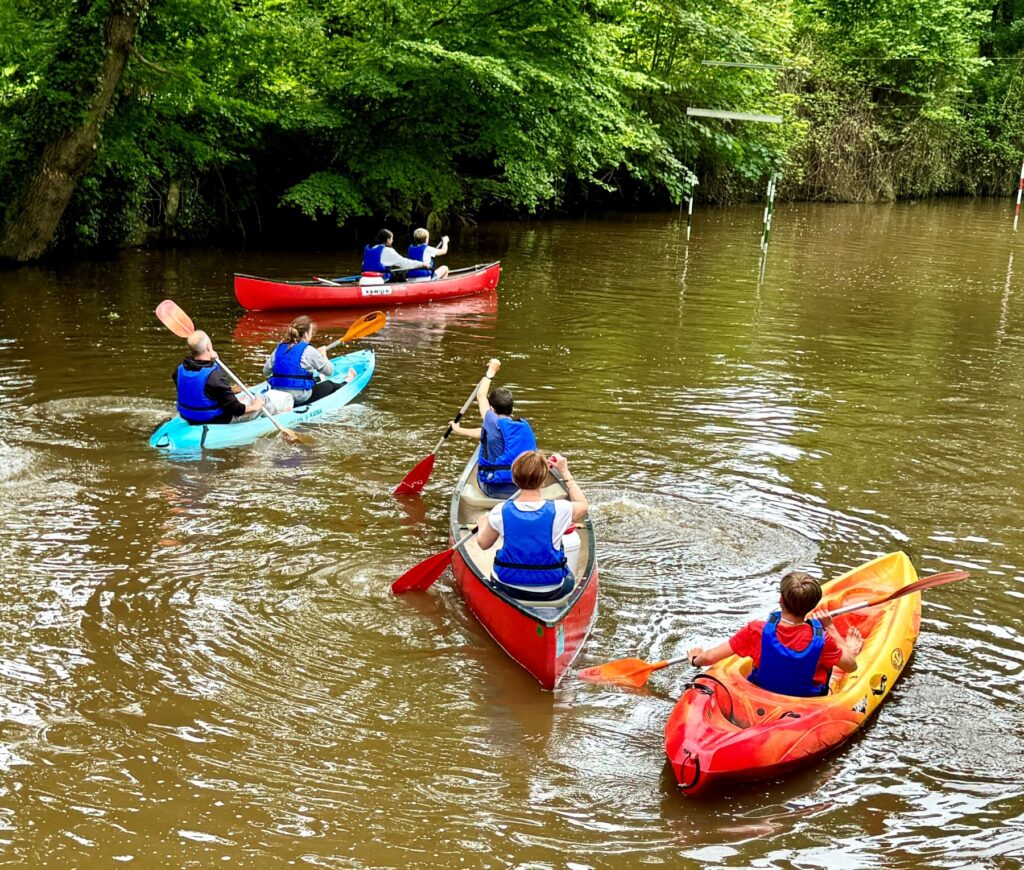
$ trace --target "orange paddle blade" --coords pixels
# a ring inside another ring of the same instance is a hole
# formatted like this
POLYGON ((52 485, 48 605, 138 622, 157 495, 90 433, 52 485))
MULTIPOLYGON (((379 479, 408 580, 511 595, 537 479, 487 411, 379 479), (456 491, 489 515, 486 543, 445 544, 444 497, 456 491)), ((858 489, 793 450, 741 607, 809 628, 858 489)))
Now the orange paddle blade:
POLYGON ((438 579, 452 561, 455 551, 454 547, 430 557, 407 571, 391 585, 391 591, 395 594, 402 594, 410 590, 424 591, 438 579))
POLYGON ((615 684, 640 688, 645 684, 653 672, 667 666, 668 660, 663 660, 652 664, 636 658, 628 658, 618 660, 602 665, 585 669, 579 672, 580 679, 595 682, 607 682, 615 684))
POLYGON ((387 323, 387 317, 385 313, 381 311, 376 311, 367 314, 355 321, 341 338, 341 342, 343 343, 375 333, 384 327, 387 323))
POLYGON ((435 463, 435 454, 430 454, 425 459, 420 461, 406 476, 394 491, 393 495, 417 494, 421 492, 429 479, 435 463))
POLYGON ((179 306, 171 300, 167 299, 160 303, 155 310, 156 316, 168 329, 181 338, 187 339, 195 330, 193 322, 179 306))

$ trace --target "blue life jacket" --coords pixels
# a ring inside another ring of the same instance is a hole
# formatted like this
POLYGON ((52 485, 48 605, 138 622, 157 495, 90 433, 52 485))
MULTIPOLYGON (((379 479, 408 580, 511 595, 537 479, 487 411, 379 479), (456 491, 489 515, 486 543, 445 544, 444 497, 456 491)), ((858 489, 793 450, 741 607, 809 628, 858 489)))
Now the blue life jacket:
MULTIPOLYGON (((407 278, 426 278, 433 277, 434 271, 434 261, 432 257, 429 263, 429 268, 425 269, 412 269, 407 272, 407 278)), ((408 259, 426 262, 423 256, 428 244, 416 244, 410 246, 408 250, 408 259)))
POLYGON ((824 630, 819 620, 809 620, 813 633, 812 640, 804 650, 796 651, 783 644, 777 637, 777 628, 782 612, 776 611, 770 616, 763 629, 759 667, 754 668, 749 676, 749 680, 763 689, 781 694, 800 697, 824 696, 828 691, 828 679, 824 684, 816 685, 813 680, 825 642, 824 630))
POLYGON ((390 268, 384 266, 381 259, 385 247, 384 243, 371 246, 367 245, 364 250, 364 255, 362 269, 362 273, 372 272, 379 273, 383 275, 385 281, 390 280, 391 276, 390 268))
POLYGON ((511 467, 514 460, 523 452, 536 449, 537 445, 533 431, 526 419, 514 420, 508 417, 498 416, 497 421, 503 437, 504 449, 499 455, 491 456, 488 443, 486 430, 481 429, 481 448, 478 466, 478 480, 483 484, 505 484, 512 483, 511 467))
POLYGON ((210 376, 219 366, 216 362, 211 366, 195 370, 187 368, 182 363, 177 370, 177 410, 180 416, 191 424, 199 425, 208 423, 224 413, 223 409, 214 401, 205 395, 205 386, 210 376))
POLYGON ((562 545, 556 549, 551 543, 556 510, 553 502, 547 500, 539 510, 533 511, 519 509, 510 499, 501 508, 504 537, 504 544, 494 558, 494 572, 502 583, 519 587, 552 586, 561 584, 570 573, 562 545))
POLYGON ((305 348, 310 347, 308 342, 301 341, 291 345, 286 342, 281 342, 275 351, 273 361, 273 371, 268 381, 272 388, 282 390, 307 391, 312 389, 316 382, 315 378, 312 373, 302 367, 300 363, 305 348))

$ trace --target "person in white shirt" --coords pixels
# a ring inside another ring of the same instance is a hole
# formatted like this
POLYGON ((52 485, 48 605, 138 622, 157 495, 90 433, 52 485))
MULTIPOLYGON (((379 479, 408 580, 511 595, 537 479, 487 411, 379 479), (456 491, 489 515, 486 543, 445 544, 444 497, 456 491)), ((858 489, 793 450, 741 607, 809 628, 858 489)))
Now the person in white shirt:
POLYGON ((413 233, 413 244, 409 247, 408 255, 411 260, 419 260, 426 264, 427 268, 410 270, 407 277, 411 280, 432 280, 445 278, 449 272, 449 267, 445 265, 435 266, 435 257, 447 255, 449 239, 448 235, 442 236, 440 247, 432 247, 429 243, 429 232, 424 228, 418 228, 413 233))
POLYGON ((491 548, 503 536, 505 542, 495 555, 492 584, 515 599, 529 601, 557 600, 571 593, 575 586, 575 578, 568 565, 562 540, 573 524, 583 519, 589 508, 587 498, 570 474, 567 459, 554 453, 550 462, 538 449, 519 454, 512 466, 513 481, 521 488, 518 496, 494 507, 479 523, 478 544, 484 550, 491 548), (551 466, 561 474, 568 487, 569 499, 545 500, 541 492, 551 466))

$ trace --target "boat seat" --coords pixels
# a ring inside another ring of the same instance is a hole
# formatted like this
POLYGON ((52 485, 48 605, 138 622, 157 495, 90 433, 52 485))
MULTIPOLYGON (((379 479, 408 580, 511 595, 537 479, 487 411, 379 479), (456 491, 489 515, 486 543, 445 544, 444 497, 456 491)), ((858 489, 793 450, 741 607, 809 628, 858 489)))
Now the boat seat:
POLYGON ((558 599, 540 601, 515 599, 522 606, 535 609, 560 608, 564 608, 567 604, 569 600, 575 592, 575 587, 570 593, 558 599))
MULTIPOLYGON (((528 600, 513 598, 517 603, 525 607, 538 609, 557 608, 561 608, 565 606, 576 590, 575 584, 573 589, 566 595, 556 599, 546 600, 528 600)), ((489 579, 492 587, 496 586, 499 582, 492 573, 489 579)))
MULTIPOLYGON (((461 497, 464 504, 472 508, 487 509, 502 503, 507 499, 492 498, 484 494, 475 481, 468 481, 463 488, 461 497)), ((545 499, 550 500, 567 497, 565 491, 557 482, 543 488, 541 494, 545 499)))

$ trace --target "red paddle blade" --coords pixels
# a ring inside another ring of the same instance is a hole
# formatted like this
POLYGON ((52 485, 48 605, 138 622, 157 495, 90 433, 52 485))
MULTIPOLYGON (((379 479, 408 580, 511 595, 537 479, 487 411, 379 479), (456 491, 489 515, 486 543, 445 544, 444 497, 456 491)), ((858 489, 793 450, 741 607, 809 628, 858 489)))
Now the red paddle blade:
POLYGON ((625 686, 642 687, 654 671, 663 668, 666 664, 665 660, 652 664, 636 658, 627 658, 614 661, 606 664, 585 669, 579 672, 579 677, 585 680, 595 682, 606 682, 625 686))
POLYGON ((417 494, 421 492, 429 479, 435 463, 435 454, 430 454, 410 471, 394 491, 394 495, 417 494))
POLYGON ((156 317, 171 331, 179 337, 187 339, 195 330, 194 324, 188 316, 176 303, 168 299, 160 303, 155 310, 156 317))
POLYGON ((900 589, 892 598, 900 597, 952 582, 968 579, 971 575, 965 570, 953 570, 924 577, 900 589))
POLYGON ((437 580, 449 565, 454 555, 454 548, 449 548, 448 550, 430 557, 407 571, 391 585, 391 591, 395 594, 403 594, 408 591, 414 590, 421 591, 425 590, 437 580))

